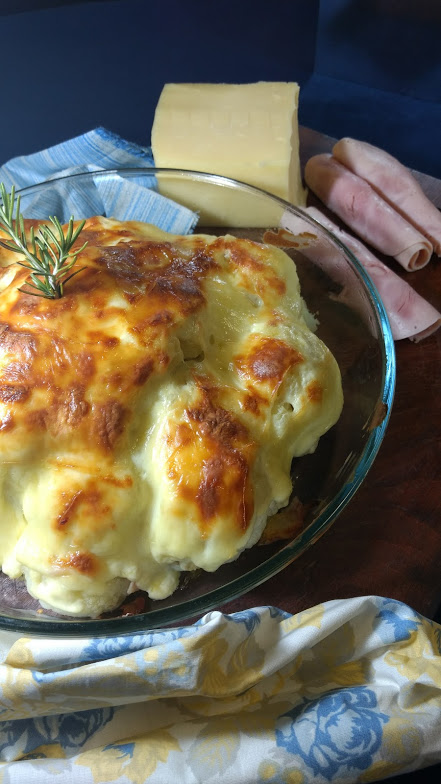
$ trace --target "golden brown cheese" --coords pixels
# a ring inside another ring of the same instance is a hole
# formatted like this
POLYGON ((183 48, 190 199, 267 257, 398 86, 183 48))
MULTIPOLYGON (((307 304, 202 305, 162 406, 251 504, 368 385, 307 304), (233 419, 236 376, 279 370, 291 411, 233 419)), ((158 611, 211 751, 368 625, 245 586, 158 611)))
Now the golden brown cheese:
POLYGON ((118 604, 132 580, 157 599, 175 590, 180 569, 215 569, 258 540, 268 515, 287 503, 291 489, 289 470, 292 457, 315 449, 318 438, 336 421, 342 406, 340 375, 333 356, 306 325, 295 266, 282 250, 235 237, 173 236, 147 224, 89 218, 78 242, 88 243, 77 262, 84 270, 68 282, 62 299, 51 300, 22 293, 27 271, 15 263, 17 256, 2 249, 0 259, 0 556, 4 571, 12 577, 25 576, 30 593, 62 613, 94 616, 118 604))

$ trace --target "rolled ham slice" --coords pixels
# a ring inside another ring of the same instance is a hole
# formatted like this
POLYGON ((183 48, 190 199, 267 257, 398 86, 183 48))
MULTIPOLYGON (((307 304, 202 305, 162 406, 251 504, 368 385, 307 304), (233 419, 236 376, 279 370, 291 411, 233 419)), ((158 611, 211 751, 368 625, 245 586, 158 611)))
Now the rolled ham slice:
POLYGON ((333 146, 333 157, 355 174, 369 183, 377 193, 423 234, 431 243, 437 256, 441 256, 441 213, 437 208, 427 197, 419 184, 407 168, 390 154, 368 143, 344 137, 333 146))
POLYGON ((405 269, 413 271, 427 265, 433 251, 431 243, 413 226, 394 209, 364 180, 350 171, 330 154, 324 153, 309 158, 305 168, 305 179, 307 184, 320 200, 360 237, 385 255, 395 258, 405 269))
POLYGON ((343 243, 349 248, 368 273, 377 289, 388 315, 393 337, 397 340, 408 338, 417 342, 435 332, 441 325, 441 314, 428 302, 415 291, 412 287, 372 254, 362 243, 341 229, 317 209, 313 207, 309 207, 305 210, 322 225, 329 230, 343 243))

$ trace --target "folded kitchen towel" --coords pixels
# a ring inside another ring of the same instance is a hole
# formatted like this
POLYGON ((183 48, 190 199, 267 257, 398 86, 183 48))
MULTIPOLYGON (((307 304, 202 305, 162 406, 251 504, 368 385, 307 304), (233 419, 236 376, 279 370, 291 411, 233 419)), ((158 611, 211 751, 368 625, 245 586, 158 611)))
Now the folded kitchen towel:
POLYGON ((56 214, 62 222, 68 221, 72 214, 77 218, 85 218, 99 214, 111 217, 117 213, 120 220, 137 220, 151 222, 166 231, 179 234, 190 233, 197 221, 197 215, 188 209, 164 197, 156 191, 156 180, 154 176, 112 179, 108 181, 104 178, 96 179, 88 173, 93 171, 139 167, 145 169, 154 165, 151 149, 131 143, 103 128, 98 128, 47 149, 30 155, 14 158, 0 167, 0 180, 9 191, 13 184, 19 190, 57 177, 56 187, 36 195, 32 200, 26 199, 25 217, 41 218, 56 214), (69 175, 76 175, 76 186, 73 190, 69 181, 61 179, 69 175))
POLYGON ((298 784, 336 782, 372 782, 441 761, 439 718, 441 711, 441 628, 398 601, 370 596, 329 602, 293 616, 273 607, 261 607, 229 615, 211 611, 194 625, 112 638, 67 639, 21 638, 9 632, 0 632, 1 663, 0 668, 0 778, 9 784, 45 784, 52 775, 58 784, 128 782, 135 784, 221 782, 228 784, 298 784))

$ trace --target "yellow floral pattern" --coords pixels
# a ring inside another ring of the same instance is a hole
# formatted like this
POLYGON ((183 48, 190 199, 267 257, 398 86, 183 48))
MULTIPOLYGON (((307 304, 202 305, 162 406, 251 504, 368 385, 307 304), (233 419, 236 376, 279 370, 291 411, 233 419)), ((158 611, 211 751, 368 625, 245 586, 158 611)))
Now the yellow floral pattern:
POLYGON ((126 739, 117 744, 111 744, 101 749, 101 754, 97 756, 96 749, 79 754, 75 761, 77 765, 84 766, 93 772, 93 781, 97 784, 116 781, 123 776, 132 784, 142 784, 149 779, 161 763, 166 763, 170 753, 174 751, 180 751, 179 743, 171 734, 163 729, 138 738, 126 739))
POLYGON ((356 781, 365 784, 441 760, 441 740, 437 726, 441 709, 441 628, 401 603, 377 596, 329 602, 292 617, 272 606, 229 615, 211 612, 196 625, 116 638, 57 640, 32 638, 10 639, 0 631, 3 658, 0 667, 0 784, 46 784, 49 777, 63 784, 78 780, 87 784, 158 784, 175 781, 244 784, 299 784, 356 781))

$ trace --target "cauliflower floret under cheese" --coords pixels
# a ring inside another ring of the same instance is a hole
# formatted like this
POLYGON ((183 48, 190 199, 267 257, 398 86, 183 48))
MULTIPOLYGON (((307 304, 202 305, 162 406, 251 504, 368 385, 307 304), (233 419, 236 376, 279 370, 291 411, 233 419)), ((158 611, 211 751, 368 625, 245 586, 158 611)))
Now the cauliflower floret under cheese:
POLYGON ((145 223, 89 218, 78 242, 89 242, 76 263, 85 269, 70 281, 61 300, 49 300, 20 292, 27 275, 14 254, 2 250, 0 280, 0 554, 3 571, 12 578, 25 577, 29 592, 44 605, 64 614, 95 616, 118 605, 132 581, 157 600, 173 593, 181 570, 215 570, 258 541, 269 515, 287 503, 291 492, 290 466, 293 458, 315 450, 318 438, 336 422, 342 407, 341 375, 332 354, 307 326, 294 263, 281 249, 231 236, 173 236, 145 223))

